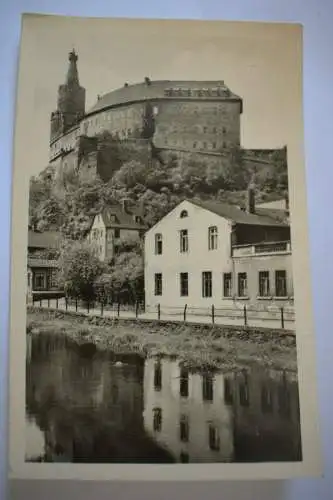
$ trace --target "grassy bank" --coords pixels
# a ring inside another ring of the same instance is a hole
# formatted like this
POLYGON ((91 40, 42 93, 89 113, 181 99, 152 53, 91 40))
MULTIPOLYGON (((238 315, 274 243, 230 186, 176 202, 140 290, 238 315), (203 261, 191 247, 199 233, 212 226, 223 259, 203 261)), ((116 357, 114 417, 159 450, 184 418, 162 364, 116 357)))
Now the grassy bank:
POLYGON ((113 351, 120 354, 138 353, 144 356, 151 355, 161 355, 176 356, 191 368, 196 369, 222 369, 228 370, 236 367, 259 363, 267 367, 296 370, 296 357, 295 336, 291 334, 257 328, 251 328, 231 327, 219 325, 194 325, 166 322, 126 320, 115 320, 84 316, 79 314, 39 309, 28 309, 27 318, 27 332, 34 334, 52 333, 64 334, 78 343, 94 343, 98 349, 113 351))

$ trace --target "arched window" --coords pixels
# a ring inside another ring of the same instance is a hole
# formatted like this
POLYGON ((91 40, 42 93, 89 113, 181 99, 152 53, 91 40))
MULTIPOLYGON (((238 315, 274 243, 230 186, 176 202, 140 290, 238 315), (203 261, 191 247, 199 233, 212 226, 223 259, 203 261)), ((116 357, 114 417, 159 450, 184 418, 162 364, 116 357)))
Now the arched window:
POLYGON ((188 217, 188 213, 187 210, 182 210, 180 216, 180 218, 183 218, 188 217))

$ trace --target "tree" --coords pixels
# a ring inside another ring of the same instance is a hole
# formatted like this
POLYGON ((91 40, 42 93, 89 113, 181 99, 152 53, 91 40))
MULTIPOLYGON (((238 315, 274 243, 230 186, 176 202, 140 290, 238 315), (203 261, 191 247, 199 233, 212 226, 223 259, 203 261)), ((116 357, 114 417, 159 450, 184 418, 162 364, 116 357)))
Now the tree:
POLYGON ((68 296, 73 297, 80 298, 84 300, 90 300, 94 298, 94 284, 96 279, 102 274, 105 269, 105 265, 96 257, 93 247, 85 242, 77 241, 79 242, 66 242, 62 247, 59 260, 59 283, 63 288, 68 296))
POLYGON ((134 187, 138 184, 144 183, 147 175, 147 167, 141 163, 135 160, 133 160, 123 164, 119 170, 114 174, 113 179, 113 184, 120 186, 124 186, 130 189, 134 187))

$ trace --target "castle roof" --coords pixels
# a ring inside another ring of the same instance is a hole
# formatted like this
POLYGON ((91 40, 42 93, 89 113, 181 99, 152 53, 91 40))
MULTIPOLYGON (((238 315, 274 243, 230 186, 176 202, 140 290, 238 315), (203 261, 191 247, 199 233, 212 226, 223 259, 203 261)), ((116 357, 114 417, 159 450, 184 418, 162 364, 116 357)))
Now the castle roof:
POLYGON ((147 78, 144 82, 133 84, 126 84, 122 87, 100 96, 95 104, 86 114, 89 115, 103 110, 109 107, 125 104, 132 102, 143 101, 155 99, 180 99, 189 98, 208 99, 213 101, 234 100, 242 101, 240 97, 230 91, 230 89, 221 81, 191 81, 183 80, 179 81, 167 80, 158 80, 154 81, 147 78))

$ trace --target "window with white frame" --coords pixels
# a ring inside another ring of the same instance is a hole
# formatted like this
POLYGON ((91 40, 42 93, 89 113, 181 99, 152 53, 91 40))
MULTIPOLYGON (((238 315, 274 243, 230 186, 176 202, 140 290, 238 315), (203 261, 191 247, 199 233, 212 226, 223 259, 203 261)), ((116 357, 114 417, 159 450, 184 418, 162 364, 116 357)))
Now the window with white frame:
POLYGON ((269 297, 270 295, 270 280, 269 271, 260 271, 259 274, 259 296, 262 297, 269 297))
POLYGON ((212 272, 210 271, 206 271, 202 273, 202 296, 206 298, 212 297, 212 272))
POLYGON ((286 297, 287 295, 287 275, 285 270, 279 270, 275 271, 275 293, 277 297, 286 297))
POLYGON ((162 273, 156 273, 155 276, 155 296, 161 296, 162 294, 162 273))
POLYGON ((187 272, 183 272, 181 273, 180 274, 180 295, 183 296, 188 296, 188 274, 187 272))
POLYGON ((238 273, 238 296, 241 297, 247 297, 248 293, 247 284, 247 273, 243 272, 239 272, 241 273, 238 273))
POLYGON ((227 298, 233 297, 232 296, 232 273, 224 273, 223 276, 223 296, 227 298))
POLYGON ((209 250, 213 250, 217 249, 218 239, 218 230, 217 226, 212 226, 208 228, 208 244, 209 250))

